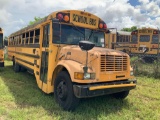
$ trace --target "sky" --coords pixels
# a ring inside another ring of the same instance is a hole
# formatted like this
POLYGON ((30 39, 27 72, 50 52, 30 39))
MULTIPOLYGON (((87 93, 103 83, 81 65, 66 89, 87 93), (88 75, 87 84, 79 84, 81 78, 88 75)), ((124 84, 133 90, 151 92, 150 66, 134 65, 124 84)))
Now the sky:
POLYGON ((108 28, 118 28, 116 29, 120 30, 123 28, 127 28, 129 27, 136 26, 139 28, 143 27, 160 28, 160 0, 0 0, 0 27, 2 27, 4 31, 4 36, 8 36, 12 33, 28 25, 30 21, 34 20, 34 17, 42 17, 46 16, 55 11, 62 10, 73 10, 71 9, 80 10, 84 10, 91 13, 96 15, 102 19, 106 22, 108 28))

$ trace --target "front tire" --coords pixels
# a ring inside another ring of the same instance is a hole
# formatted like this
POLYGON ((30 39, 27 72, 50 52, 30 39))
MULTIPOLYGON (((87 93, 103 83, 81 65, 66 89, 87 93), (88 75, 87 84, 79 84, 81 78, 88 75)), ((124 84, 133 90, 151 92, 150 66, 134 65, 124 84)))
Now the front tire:
POLYGON ((130 91, 123 91, 121 92, 116 93, 112 94, 111 95, 111 96, 117 99, 124 99, 128 96, 129 92, 130 91))
POLYGON ((54 96, 56 101, 60 106, 61 107, 65 110, 70 111, 74 110, 78 105, 79 101, 79 99, 74 95, 73 86, 73 82, 72 84, 69 74, 65 71, 63 71, 59 73, 55 80, 54 87, 54 96))

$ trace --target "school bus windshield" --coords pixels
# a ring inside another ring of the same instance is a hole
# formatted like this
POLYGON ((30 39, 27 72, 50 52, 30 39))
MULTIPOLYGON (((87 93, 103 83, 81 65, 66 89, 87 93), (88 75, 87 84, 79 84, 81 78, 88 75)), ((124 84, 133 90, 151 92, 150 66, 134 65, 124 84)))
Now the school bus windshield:
POLYGON ((103 47, 104 43, 104 32, 91 29, 81 28, 83 27, 78 27, 66 25, 63 25, 62 23, 61 27, 61 31, 60 33, 60 28, 56 25, 58 24, 54 24, 53 27, 53 43, 64 44, 78 45, 79 41, 83 40, 87 40, 92 42, 96 44, 94 45, 98 47, 103 47), (61 32, 61 36, 60 34, 61 32))
POLYGON ((136 35, 132 35, 131 42, 133 43, 137 43, 138 41, 138 37, 136 35))
POLYGON ((3 46, 3 34, 0 34, 0 50, 3 46))
POLYGON ((158 44, 158 35, 153 35, 152 38, 152 43, 157 44, 158 44))
POLYGON ((141 35, 140 38, 140 42, 149 42, 150 40, 150 35, 141 35))

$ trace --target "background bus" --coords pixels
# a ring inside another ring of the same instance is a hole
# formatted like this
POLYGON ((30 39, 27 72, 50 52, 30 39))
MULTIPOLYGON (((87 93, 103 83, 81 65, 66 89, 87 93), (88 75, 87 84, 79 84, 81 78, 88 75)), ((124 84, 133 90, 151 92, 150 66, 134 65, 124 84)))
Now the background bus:
POLYGON ((1 27, 0 30, 0 67, 4 67, 4 53, 3 46, 4 48, 3 41, 3 31, 1 27))
POLYGON ((37 83, 39 88, 46 93, 50 93, 54 92, 54 96, 57 103, 65 110, 72 110, 78 105, 80 98, 84 98, 98 96, 108 94, 112 94, 114 97, 124 99, 128 95, 130 90, 136 88, 136 80, 134 79, 133 72, 130 66, 130 60, 127 54, 110 49, 102 48, 104 45, 105 34, 107 31, 107 27, 104 21, 98 17, 90 13, 84 11, 72 10, 66 10, 54 12, 49 15, 40 21, 32 25, 18 31, 14 33, 9 36, 8 49, 8 56, 13 62, 15 72, 19 72, 22 68, 26 68, 33 72, 36 78, 37 83))
POLYGON ((110 30, 110 33, 106 33, 106 37, 105 41, 106 45, 105 43, 106 48, 109 48, 114 49, 128 53, 129 53, 129 46, 131 34, 131 32, 119 31, 114 30, 110 30))
POLYGON ((146 61, 151 61, 155 59, 151 59, 157 57, 157 55, 158 55, 160 51, 159 50, 159 33, 158 29, 148 28, 143 28, 141 29, 137 29, 139 30, 132 31, 131 35, 130 50, 131 54, 133 55, 144 56, 144 57, 146 61))

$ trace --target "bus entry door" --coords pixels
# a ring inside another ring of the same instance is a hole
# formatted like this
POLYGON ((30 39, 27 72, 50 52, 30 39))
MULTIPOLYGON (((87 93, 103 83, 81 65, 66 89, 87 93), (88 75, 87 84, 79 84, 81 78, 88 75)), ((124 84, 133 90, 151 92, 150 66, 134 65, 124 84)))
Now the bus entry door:
POLYGON ((43 33, 42 44, 42 48, 41 53, 42 51, 41 56, 41 60, 40 75, 40 79, 42 82, 42 88, 43 90, 43 85, 44 83, 47 84, 47 80, 48 70, 48 64, 49 50, 48 52, 49 46, 49 40, 50 28, 50 24, 47 24, 43 26, 43 33))

